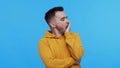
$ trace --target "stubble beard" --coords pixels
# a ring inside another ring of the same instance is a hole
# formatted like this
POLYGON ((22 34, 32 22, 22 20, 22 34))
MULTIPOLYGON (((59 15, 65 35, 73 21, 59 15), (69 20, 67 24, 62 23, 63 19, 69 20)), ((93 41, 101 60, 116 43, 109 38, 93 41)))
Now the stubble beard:
POLYGON ((59 32, 63 35, 64 35, 64 31, 65 32, 63 28, 60 28, 56 27, 59 32))

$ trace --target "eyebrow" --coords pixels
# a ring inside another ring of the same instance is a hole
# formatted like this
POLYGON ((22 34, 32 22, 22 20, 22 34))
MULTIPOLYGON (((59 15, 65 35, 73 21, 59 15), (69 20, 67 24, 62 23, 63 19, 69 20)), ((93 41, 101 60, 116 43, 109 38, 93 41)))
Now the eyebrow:
POLYGON ((62 17, 61 19, 68 18, 68 16, 64 16, 66 17, 62 17))

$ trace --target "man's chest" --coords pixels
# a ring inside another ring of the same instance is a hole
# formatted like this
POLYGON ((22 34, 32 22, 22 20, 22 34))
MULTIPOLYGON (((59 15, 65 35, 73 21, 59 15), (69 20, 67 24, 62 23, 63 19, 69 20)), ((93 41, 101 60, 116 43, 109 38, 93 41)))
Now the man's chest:
POLYGON ((48 41, 49 44, 48 44, 51 51, 54 57, 59 58, 63 58, 71 56, 70 55, 66 42, 64 39, 56 39, 58 40, 54 39, 56 40, 53 39, 48 41))

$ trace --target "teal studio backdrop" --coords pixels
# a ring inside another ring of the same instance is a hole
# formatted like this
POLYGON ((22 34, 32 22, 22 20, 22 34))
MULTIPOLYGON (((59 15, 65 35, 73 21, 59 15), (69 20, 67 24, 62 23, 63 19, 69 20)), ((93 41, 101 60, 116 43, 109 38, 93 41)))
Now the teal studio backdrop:
POLYGON ((38 51, 38 43, 39 39, 43 37, 46 30, 50 29, 49 28, 44 19, 44 15, 47 10, 53 7, 58 6, 63 6, 65 10, 65 12, 68 16, 71 22, 72 33, 73 32, 78 32, 80 35, 85 51, 85 53, 81 61, 81 64, 82 68, 120 68, 120 17, 120 0, 68 0, 18 0, 0 0, 0 68, 45 68, 45 66, 40 57, 38 51))

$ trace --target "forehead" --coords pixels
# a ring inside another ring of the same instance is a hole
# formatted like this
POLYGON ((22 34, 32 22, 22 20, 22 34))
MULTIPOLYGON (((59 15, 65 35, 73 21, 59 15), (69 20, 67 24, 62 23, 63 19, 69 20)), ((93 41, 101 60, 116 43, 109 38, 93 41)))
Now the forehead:
POLYGON ((55 13, 55 17, 59 18, 66 17, 66 14, 62 11, 58 11, 55 13))

